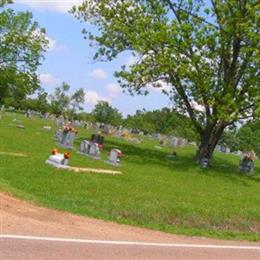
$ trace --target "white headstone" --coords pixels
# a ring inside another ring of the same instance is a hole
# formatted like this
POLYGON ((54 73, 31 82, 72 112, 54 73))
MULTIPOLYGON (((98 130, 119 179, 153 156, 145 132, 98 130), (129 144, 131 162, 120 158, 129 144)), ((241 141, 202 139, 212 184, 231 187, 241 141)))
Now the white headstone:
POLYGON ((118 166, 120 165, 120 159, 122 156, 122 152, 120 150, 116 149, 112 149, 109 154, 108 160, 106 162, 113 165, 118 166))
POLYGON ((54 166, 60 168, 66 168, 68 164, 68 159, 65 159, 63 154, 58 154, 60 153, 53 155, 52 154, 49 158, 46 162, 46 163, 54 166))

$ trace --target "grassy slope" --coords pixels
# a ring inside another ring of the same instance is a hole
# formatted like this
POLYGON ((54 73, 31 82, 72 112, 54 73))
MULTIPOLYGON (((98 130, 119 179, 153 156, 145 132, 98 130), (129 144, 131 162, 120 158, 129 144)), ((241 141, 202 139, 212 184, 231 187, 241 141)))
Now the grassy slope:
MULTIPOLYGON (((260 162, 256 162, 255 176, 250 178, 240 175, 237 171, 238 157, 230 155, 216 154, 213 168, 209 170, 202 170, 195 165, 192 159, 194 152, 194 147, 187 147, 177 150, 178 157, 170 161, 165 158, 170 149, 158 150, 154 149, 155 142, 147 140, 141 145, 134 145, 115 138, 107 137, 105 141, 106 149, 103 153, 103 160, 107 155, 107 151, 112 147, 119 147, 125 155, 121 169, 124 174, 120 176, 112 176, 96 174, 77 174, 55 169, 43 163, 50 155, 50 150, 56 146, 52 138, 55 131, 47 132, 42 129, 43 125, 53 123, 34 118, 30 120, 26 119, 22 116, 17 116, 27 128, 23 130, 15 127, 17 123, 13 122, 14 114, 5 114, 0 122, 0 152, 21 152, 27 154, 29 158, 17 158, 12 156, 0 155, 0 186, 2 190, 8 191, 22 198, 34 201, 42 205, 83 215, 146 227, 180 234, 199 235, 231 239, 237 239, 260 240, 260 162)), ((75 166, 109 168, 114 168, 101 161, 92 160, 78 154, 74 150, 71 165, 75 166)), ((76 141, 75 148, 79 146, 80 141, 91 135, 82 129, 76 141)))

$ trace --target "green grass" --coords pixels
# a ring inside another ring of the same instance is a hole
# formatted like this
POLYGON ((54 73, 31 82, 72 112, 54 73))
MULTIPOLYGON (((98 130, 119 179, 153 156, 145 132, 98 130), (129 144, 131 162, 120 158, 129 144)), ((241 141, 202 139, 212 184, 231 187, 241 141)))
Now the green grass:
MULTIPOLYGON (((21 198, 35 202, 41 205, 82 215, 165 231, 172 233, 232 239, 242 239, 260 241, 260 161, 256 161, 255 175, 251 177, 244 176, 237 172, 239 157, 217 153, 214 158, 214 164, 210 170, 201 170, 193 161, 194 147, 187 147, 177 150, 177 158, 170 160, 166 159, 166 155, 170 152, 170 148, 155 150, 156 141, 146 140, 141 145, 135 145, 123 140, 105 136, 105 150, 100 161, 93 160, 78 154, 74 150, 70 162, 72 166, 93 167, 111 169, 119 169, 104 163, 109 149, 116 147, 120 148, 125 155, 120 169, 124 174, 120 176, 82 173, 73 173, 53 168, 45 163, 52 149, 57 146, 53 140, 54 128, 50 133, 43 130, 44 125, 53 125, 53 122, 34 118, 29 120, 20 115, 5 113, 0 121, 0 152, 18 152, 28 154, 27 159, 4 155, 0 155, 0 189, 11 193, 21 198), (15 117, 25 125, 26 129, 18 129, 13 121, 15 117)), ((78 148, 81 140, 89 138, 91 133, 81 129, 74 147, 78 148)))

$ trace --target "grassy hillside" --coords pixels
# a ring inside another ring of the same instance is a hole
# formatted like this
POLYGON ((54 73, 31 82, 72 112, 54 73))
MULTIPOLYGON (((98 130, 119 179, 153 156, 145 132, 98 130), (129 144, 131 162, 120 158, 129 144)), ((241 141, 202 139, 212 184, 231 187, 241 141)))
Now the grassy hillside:
POLYGON ((42 205, 83 215, 170 232, 183 234, 198 235, 231 239, 237 239, 260 240, 260 161, 256 162, 255 176, 251 177, 243 176, 237 172, 239 157, 230 155, 215 154, 213 167, 208 170, 202 170, 193 163, 194 147, 187 147, 176 150, 178 155, 175 159, 166 159, 166 155, 172 152, 170 148, 155 150, 156 141, 146 140, 141 145, 135 145, 123 140, 110 137, 105 137, 105 149, 102 160, 96 161, 75 153, 81 140, 89 138, 91 133, 82 129, 77 137, 70 164, 76 166, 104 168, 111 169, 115 168, 104 163, 109 149, 117 147, 122 150, 125 155, 120 169, 124 174, 120 176, 82 173, 73 173, 53 168, 45 163, 52 149, 58 146, 53 142, 54 126, 52 131, 48 132, 43 129, 43 125, 52 125, 52 122, 34 118, 26 120, 23 115, 5 114, 0 121, 0 189, 11 193, 19 197, 30 200, 42 205), (17 152, 25 154, 29 157, 17 157, 1 154, 1 152, 17 152), (23 123, 26 128, 21 130, 15 126, 19 123, 23 123), (14 118, 21 122, 13 122, 14 118))

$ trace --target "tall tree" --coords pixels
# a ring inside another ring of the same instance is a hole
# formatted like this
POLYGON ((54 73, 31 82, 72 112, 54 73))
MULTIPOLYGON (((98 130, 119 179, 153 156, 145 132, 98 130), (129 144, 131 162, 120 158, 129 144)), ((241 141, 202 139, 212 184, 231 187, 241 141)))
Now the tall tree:
POLYGON ((76 90, 74 94, 72 95, 70 99, 71 105, 71 109, 73 114, 75 114, 77 110, 83 110, 82 105, 83 103, 84 105, 85 99, 85 93, 83 89, 81 88, 77 90, 76 90))
POLYGON ((18 101, 25 97, 27 94, 31 94, 39 87, 39 83, 36 70, 40 64, 41 59, 43 58, 42 54, 47 47, 48 43, 45 34, 45 30, 38 25, 38 23, 33 21, 32 13, 26 12, 19 12, 17 13, 11 9, 3 8, 5 3, 9 3, 12 1, 0 1, 0 103, 2 103, 5 98, 13 99, 18 101))
POLYGON ((96 122, 105 123, 109 124, 116 125, 120 124, 122 119, 122 114, 115 108, 111 106, 108 102, 104 101, 99 101, 95 106, 94 110, 92 112, 93 115, 96 121, 96 122))
POLYGON ((69 84, 68 84, 65 82, 64 81, 61 85, 61 86, 56 87, 53 95, 50 95, 50 100, 51 102, 50 106, 51 108, 51 112, 57 115, 65 115, 65 114, 69 108, 70 102, 70 97, 68 93, 68 92, 70 88, 69 84))
POLYGON ((200 163, 204 158, 211 159, 215 147, 225 128, 239 120, 253 116, 254 112, 260 104, 259 71, 259 56, 260 34, 259 13, 260 3, 256 0, 199 0, 126 0, 89 0, 83 2, 81 6, 74 7, 72 11, 78 19, 95 25, 98 29, 93 32, 92 28, 83 31, 85 37, 95 42, 98 48, 94 58, 104 60, 114 60, 121 52, 130 51, 136 58, 136 62, 130 68, 123 66, 121 70, 116 72, 120 85, 132 93, 147 94, 147 86, 159 88, 166 83, 171 87, 169 91, 163 90, 174 102, 177 110, 189 115, 190 119, 200 138, 200 143, 196 158, 200 163))

